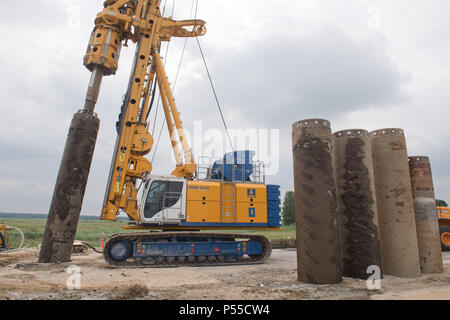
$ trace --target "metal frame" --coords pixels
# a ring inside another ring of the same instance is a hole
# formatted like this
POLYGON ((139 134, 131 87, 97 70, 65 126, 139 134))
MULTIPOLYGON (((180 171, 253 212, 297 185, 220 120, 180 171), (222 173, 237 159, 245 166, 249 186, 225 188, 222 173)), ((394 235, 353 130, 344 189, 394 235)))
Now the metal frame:
MULTIPOLYGON (((223 160, 223 158, 204 156, 199 157, 197 162, 196 179, 198 181, 207 181, 227 183, 233 183, 240 182, 238 183, 257 184, 265 184, 265 166, 264 162, 256 160, 257 161, 252 161, 252 167, 253 171, 251 176, 251 181, 241 180, 236 180, 236 172, 240 172, 241 169, 236 170, 235 166, 232 167, 232 173, 233 181, 229 181, 225 180, 223 174, 221 179, 212 179, 211 174, 212 174, 211 169, 215 161, 219 160, 223 160), (204 159, 207 159, 207 163, 205 165, 204 159)), ((221 164, 222 172, 224 172, 224 164, 225 163, 221 164)), ((245 176, 242 174, 242 178, 245 176)))

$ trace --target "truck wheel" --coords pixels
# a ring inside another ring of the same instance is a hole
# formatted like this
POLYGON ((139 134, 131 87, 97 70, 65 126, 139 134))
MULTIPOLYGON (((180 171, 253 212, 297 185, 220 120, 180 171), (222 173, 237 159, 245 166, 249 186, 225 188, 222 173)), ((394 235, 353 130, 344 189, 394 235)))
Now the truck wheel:
POLYGON ((442 225, 440 227, 440 235, 442 251, 450 251, 450 226, 442 225))

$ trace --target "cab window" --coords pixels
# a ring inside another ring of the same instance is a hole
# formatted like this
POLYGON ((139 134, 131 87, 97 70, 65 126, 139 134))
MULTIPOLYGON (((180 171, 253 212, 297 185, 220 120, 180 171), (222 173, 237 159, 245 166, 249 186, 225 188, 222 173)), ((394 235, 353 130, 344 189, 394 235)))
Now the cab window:
POLYGON ((173 207, 180 199, 183 187, 183 181, 153 181, 150 186, 150 187, 145 204, 144 211, 144 218, 150 219, 165 208, 173 207))

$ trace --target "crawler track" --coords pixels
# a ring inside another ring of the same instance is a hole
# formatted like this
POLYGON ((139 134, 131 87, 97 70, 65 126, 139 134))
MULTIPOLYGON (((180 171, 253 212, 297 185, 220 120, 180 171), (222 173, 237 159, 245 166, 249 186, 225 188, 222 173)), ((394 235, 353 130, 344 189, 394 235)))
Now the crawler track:
POLYGON ((105 260, 111 267, 126 268, 152 268, 190 266, 215 266, 265 264, 271 256, 272 248, 271 242, 265 237, 261 235, 237 234, 210 233, 188 232, 138 232, 136 233, 122 233, 116 234, 108 238, 103 251, 105 260), (229 262, 217 260, 213 261, 207 260, 201 261, 197 258, 189 260, 185 256, 181 259, 178 257, 167 257, 161 258, 156 261, 152 260, 130 258, 125 261, 121 262, 116 261, 109 257, 109 250, 111 245, 117 241, 129 240, 132 243, 138 242, 155 241, 164 241, 175 237, 182 238, 196 239, 194 238, 204 239, 205 237, 219 239, 229 241, 235 241, 238 239, 247 239, 250 241, 257 241, 262 244, 263 254, 258 256, 245 256, 235 261, 229 262))

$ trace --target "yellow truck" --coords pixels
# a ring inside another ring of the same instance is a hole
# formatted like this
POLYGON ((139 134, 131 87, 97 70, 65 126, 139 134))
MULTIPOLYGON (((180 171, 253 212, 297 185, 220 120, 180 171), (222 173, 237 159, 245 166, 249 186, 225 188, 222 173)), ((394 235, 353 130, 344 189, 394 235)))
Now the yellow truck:
POLYGON ((8 249, 7 248, 7 239, 8 241, 7 232, 7 226, 5 225, 0 224, 0 251, 8 249))
POLYGON ((450 208, 446 207, 437 207, 438 218, 440 231, 441 241, 442 250, 445 251, 450 251, 450 208))

